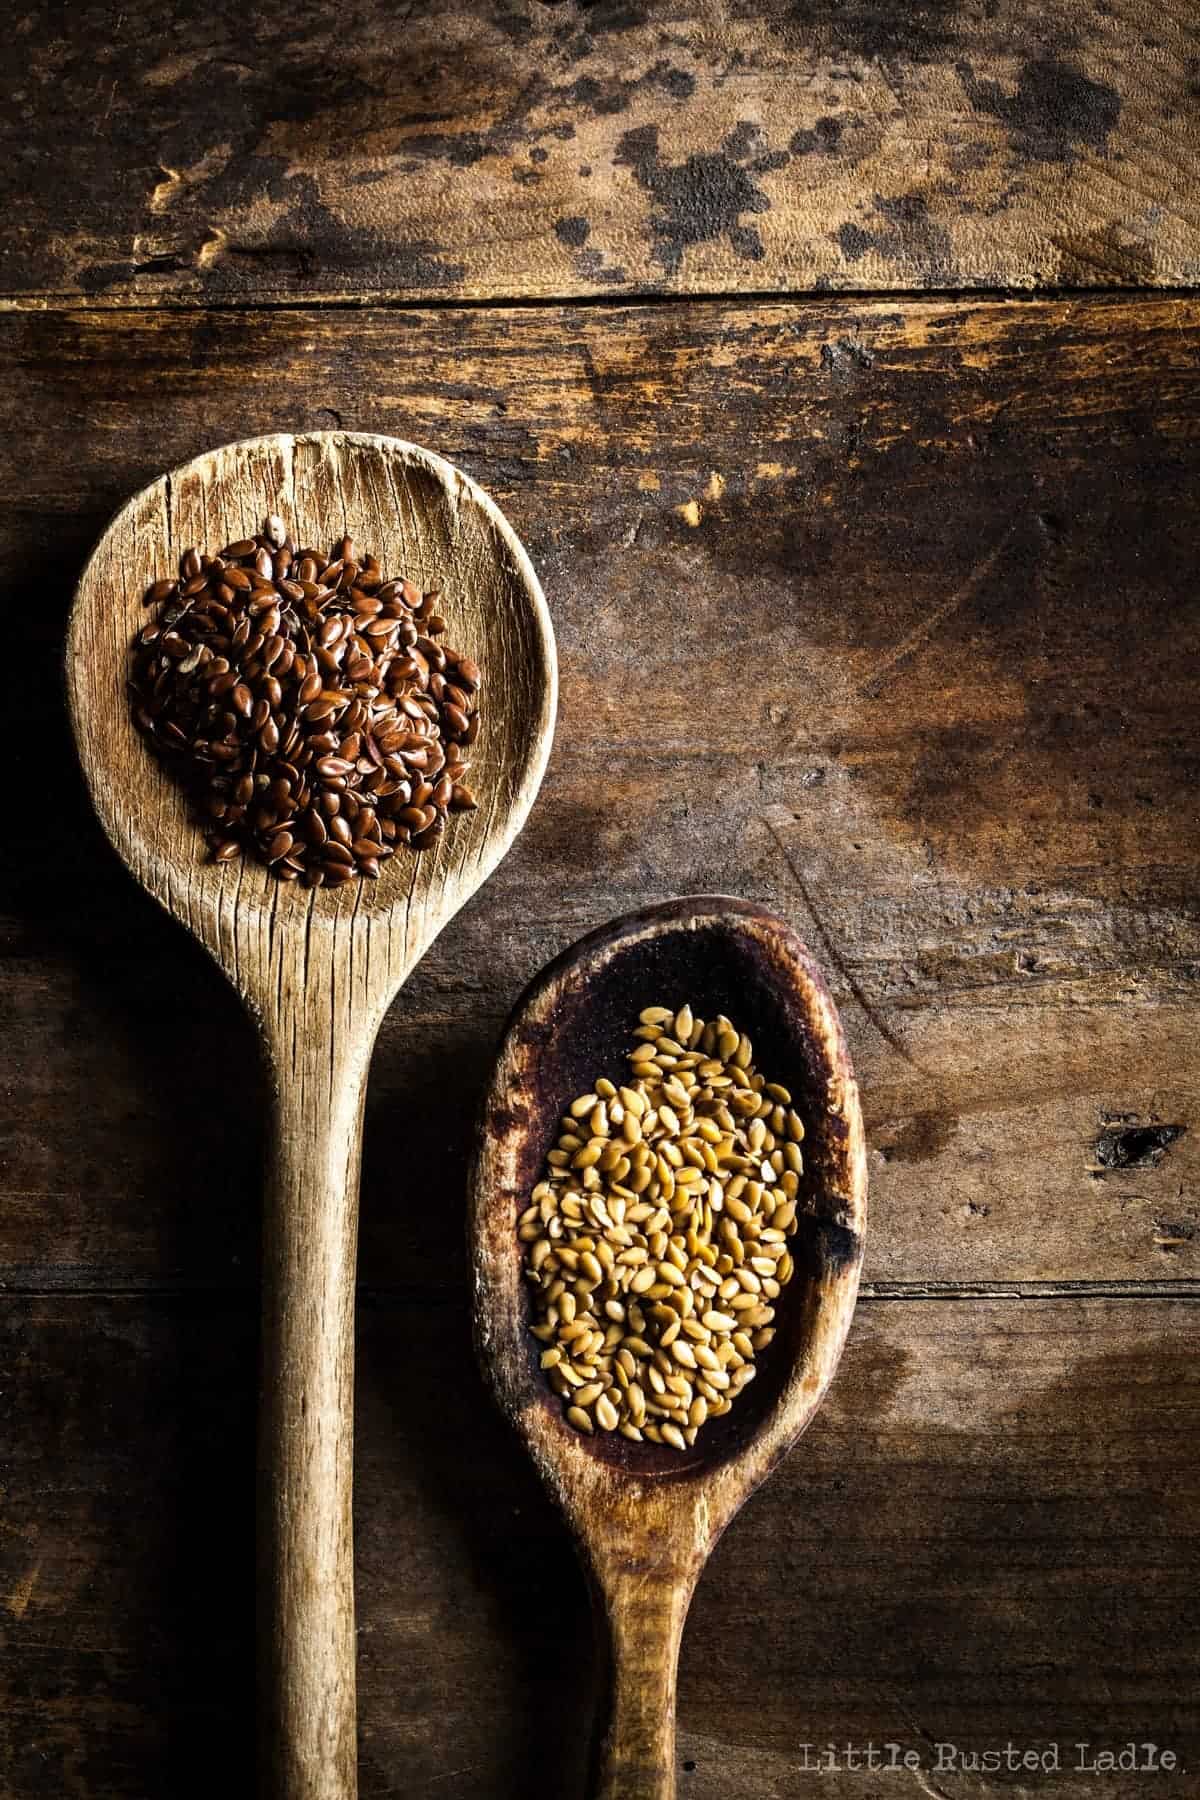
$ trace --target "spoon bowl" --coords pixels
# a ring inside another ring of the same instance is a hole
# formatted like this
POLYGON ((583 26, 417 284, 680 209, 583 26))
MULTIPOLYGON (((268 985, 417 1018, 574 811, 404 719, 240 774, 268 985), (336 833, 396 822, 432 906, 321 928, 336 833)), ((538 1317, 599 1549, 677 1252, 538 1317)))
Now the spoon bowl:
POLYGON ((259 1027, 270 1081, 272 1123, 264 1227, 260 1448, 261 1648, 264 1791, 276 1800, 351 1800, 356 1788, 351 1508, 354 1279, 362 1115, 367 1069, 379 1024, 397 989, 446 923, 494 869, 525 821, 547 765, 556 704, 556 657, 548 611, 528 556, 493 500, 442 458, 399 440, 339 432, 260 437, 212 451, 161 477, 129 501, 109 525, 83 572, 67 630, 67 685, 76 743, 95 808, 111 841, 139 881, 206 946, 236 988, 259 1027), (211 863, 180 789, 150 753, 134 727, 126 692, 130 644, 146 619, 142 599, 153 580, 174 575, 183 549, 213 550, 257 533, 268 513, 282 514, 297 543, 324 548, 349 532, 386 568, 425 587, 440 583, 450 638, 484 670, 480 725, 470 768, 479 808, 456 815, 434 849, 396 855, 378 880, 311 889, 281 883, 258 862, 211 863))
MULTIPOLYGON (((525 820, 544 771, 552 736, 556 686, 555 644, 544 598, 527 555, 502 512, 474 482, 440 457, 401 440, 350 433, 320 432, 249 439, 200 456, 144 488, 117 514, 91 556, 79 586, 68 629, 67 678, 76 741, 96 809, 111 840, 142 883, 203 941, 253 1007, 257 1002, 257 960, 247 931, 230 936, 231 920, 276 932, 293 921, 353 921, 355 936, 403 967, 393 989, 464 900, 491 873, 525 820), (130 642, 147 617, 142 598, 153 579, 175 573, 180 553, 190 545, 206 551, 255 533, 271 510, 281 513, 297 542, 324 547, 349 531, 393 570, 424 586, 441 582, 450 637, 485 667, 479 737, 472 749, 472 782, 482 798, 478 810, 457 816, 438 847, 417 857, 398 857, 386 880, 314 890, 290 887, 250 858, 230 868, 207 862, 181 788, 147 752, 124 697, 130 642)), ((362 971, 360 979, 374 991, 388 991, 389 977, 362 971)))
POLYGON ((601 1800, 669 1800, 674 1794, 674 1682, 680 1636, 695 1581, 722 1530, 811 1420, 834 1372, 852 1317, 861 1266, 866 1207, 865 1149, 857 1091, 833 1001, 814 962, 786 924, 760 907, 734 899, 701 897, 669 902, 616 920, 563 953, 527 989, 509 1024, 488 1095, 472 1181, 471 1226, 477 1348, 484 1372, 572 1529, 605 1629, 601 1635, 608 1680, 594 1787, 601 1800), (768 1078, 788 1086, 806 1127, 797 1226, 790 1243, 796 1273, 776 1303, 776 1337, 756 1361, 757 1375, 725 1415, 706 1423, 685 1453, 605 1432, 584 1436, 570 1426, 540 1367, 517 1224, 571 1101, 603 1075, 620 1080, 638 1011, 649 1004, 684 1005, 707 1019, 723 1012, 753 1039, 756 1064, 768 1078))

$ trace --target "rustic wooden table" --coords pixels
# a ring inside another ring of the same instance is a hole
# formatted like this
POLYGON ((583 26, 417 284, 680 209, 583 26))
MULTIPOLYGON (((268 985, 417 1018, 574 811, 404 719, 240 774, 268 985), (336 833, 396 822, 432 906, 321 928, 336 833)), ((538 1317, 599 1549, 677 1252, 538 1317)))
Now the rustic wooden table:
POLYGON ((87 814, 59 700, 62 624, 86 547, 125 495, 198 449, 258 431, 340 426, 412 437, 456 460, 495 494, 528 544, 554 611, 564 678, 559 734, 544 793, 514 854, 432 952, 385 1024, 371 1077, 363 1200, 357 1496, 363 1797, 580 1795, 591 1657, 585 1595, 561 1529, 473 1372, 462 1239, 465 1131, 503 1016, 528 976, 573 937, 617 911, 679 891, 737 892, 784 912, 828 968, 863 1086, 873 1191, 866 1285, 843 1367, 819 1422, 723 1541, 696 1598, 680 1671, 681 1794, 690 1800, 1042 1793, 1064 1800, 1200 1794, 1197 1376, 1200 931, 1196 908, 1200 483, 1200 138, 1195 11, 1136 0, 832 0, 292 5, 30 4, 15 23, 5 112, 1 531, 10 714, 2 936, 0 1793, 135 1800, 249 1792, 252 1714, 255 1272, 261 1106, 250 1031, 214 968, 130 883, 87 814), (936 1767, 935 1745, 1060 1750, 1058 1770, 990 1775, 936 1767), (1170 1749, 1184 1770, 1154 1775, 1078 1766, 1133 1739, 1170 1749), (851 1769, 842 1747, 893 1742, 920 1755, 916 1772, 851 1769), (839 1773, 810 1767, 832 1741, 839 1773))

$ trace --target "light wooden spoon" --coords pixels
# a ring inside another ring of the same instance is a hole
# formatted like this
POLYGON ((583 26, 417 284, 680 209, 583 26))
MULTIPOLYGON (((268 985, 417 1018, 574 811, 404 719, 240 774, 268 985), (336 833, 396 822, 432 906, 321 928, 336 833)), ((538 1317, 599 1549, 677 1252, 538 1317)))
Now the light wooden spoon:
POLYGON ((259 1026, 270 1075, 273 1118, 265 1210, 260 1438, 261 1654, 264 1791, 280 1800, 350 1800, 356 1791, 355 1658, 352 1548, 353 1303, 363 1094, 376 1031, 393 996, 438 933, 493 870, 526 820, 549 757, 556 703, 556 651, 544 597, 524 549, 498 508, 472 481, 439 457, 398 440, 341 433, 262 437, 223 447, 161 477, 129 502, 105 531, 83 574, 68 629, 67 674, 75 737, 96 810, 112 842, 141 883, 206 946, 227 974, 259 1026), (174 573, 185 547, 213 550, 254 533, 271 511, 283 515, 299 543, 324 549, 348 531, 390 571, 442 589, 449 639, 484 667, 480 732, 471 757, 479 810, 453 817, 439 846, 417 858, 400 852, 378 880, 316 890, 281 884, 251 860, 213 866, 177 788, 151 757, 132 724, 125 689, 129 643, 145 618, 142 597, 151 580, 174 573))
POLYGON ((675 1793, 675 1680, 680 1638, 695 1582, 720 1532, 812 1418, 833 1373, 852 1317, 860 1270, 866 1207, 865 1153, 858 1096, 836 1012, 818 968, 790 929, 767 911, 739 900, 703 897, 672 901, 615 921, 565 952, 527 990, 509 1025, 486 1104, 472 1184, 471 1221, 477 1350, 503 1410, 523 1437, 540 1474, 566 1515, 591 1584, 602 1632, 606 1687, 594 1791, 601 1800, 671 1800, 675 1793), (570 1427, 538 1364, 541 1347, 532 1337, 517 1223, 570 1102, 604 1074, 619 1082, 637 1013, 646 1005, 687 1003, 706 1019, 722 1011, 753 1038, 756 1066, 791 1089, 807 1128, 800 1222, 792 1245, 797 1274, 777 1302, 777 1338, 758 1359, 758 1374, 726 1415, 703 1426, 694 1448, 684 1453, 611 1434, 581 1435, 570 1427))

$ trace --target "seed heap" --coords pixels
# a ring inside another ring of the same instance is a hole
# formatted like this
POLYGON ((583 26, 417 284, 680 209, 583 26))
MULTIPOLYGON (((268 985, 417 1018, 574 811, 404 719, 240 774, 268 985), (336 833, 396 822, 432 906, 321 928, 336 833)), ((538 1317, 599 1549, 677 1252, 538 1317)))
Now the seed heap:
POLYGON ((218 863, 249 851, 283 880, 335 887, 359 875, 374 878, 400 845, 420 852, 438 841, 449 814, 477 804, 465 781, 467 753, 478 731, 479 666, 440 640, 447 624, 436 608, 438 589, 422 593, 407 579, 386 579, 378 561, 345 536, 330 557, 295 545, 282 520, 272 515, 259 535, 229 544, 217 556, 185 551, 178 578, 155 582, 145 599, 159 610, 133 641, 130 689, 135 722, 184 786, 218 863))
POLYGON ((573 1427, 686 1449, 707 1419, 724 1414, 755 1373, 755 1358, 774 1338, 774 1302, 794 1273, 786 1239, 795 1230, 804 1128, 786 1088, 768 1082, 753 1068, 751 1042, 722 1015, 708 1024, 685 1005, 680 1011, 654 1005, 641 1012, 627 1086, 601 1080, 572 1103, 545 1173, 519 1223, 544 1367, 573 1427))

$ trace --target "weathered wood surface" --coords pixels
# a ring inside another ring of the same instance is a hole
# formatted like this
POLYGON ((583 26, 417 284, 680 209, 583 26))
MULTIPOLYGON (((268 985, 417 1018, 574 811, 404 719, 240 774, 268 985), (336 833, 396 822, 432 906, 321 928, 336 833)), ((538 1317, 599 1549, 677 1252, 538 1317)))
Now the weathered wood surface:
POLYGON ((344 426, 412 438, 455 459, 501 500, 545 579, 566 673, 556 754, 528 831, 483 895, 450 925, 385 1021, 370 1076, 363 1187, 357 1454, 360 1747, 363 1800, 580 1796, 593 1699, 586 1595, 564 1532, 473 1370, 462 1233, 468 1127, 508 1005, 534 971, 590 925, 673 892, 726 889, 782 911, 828 970, 862 1086, 873 1188, 866 1288, 840 1375, 811 1431, 719 1545, 695 1599, 680 1666, 680 1800, 1001 1800, 1014 1782, 936 1770, 934 1744, 1062 1746, 1060 1771, 1015 1780, 1045 1800, 1184 1800, 1200 1767, 1196 1514, 1200 851, 1200 304, 1190 297, 920 300, 921 289, 1179 289, 1200 283, 1196 16, 1144 0, 765 0, 557 0, 249 6, 33 1, 11 21, 0 302, 0 603, 10 643, 8 808, 0 867, 0 1792, 27 1800, 177 1800, 252 1792, 255 1293, 265 1092, 249 1027, 213 965, 130 884, 87 811, 61 702, 62 629, 80 565, 112 509, 164 467, 238 435, 344 426), (815 1775, 802 1747, 851 1740, 921 1751, 918 1773, 815 1775), (1074 1772, 1075 1743, 1168 1746, 1188 1771, 1176 1778, 1074 1772), (336 303, 436 301, 423 313, 336 303))
POLYGON ((204 6, 109 0, 78 11, 35 0, 17 16, 4 121, 7 248, 0 294, 18 304, 232 301, 361 297, 513 298, 662 291, 1189 285, 1200 281, 1200 132, 1195 101, 1195 17, 1148 1, 930 0, 916 7, 885 0, 715 0, 665 5, 504 0, 395 6, 386 0, 306 1, 272 12, 223 0, 204 6))
MULTIPOLYGON (((802 1770, 802 1743, 894 1741, 933 1757, 932 1743, 1045 1745, 1149 1738, 1200 1767, 1194 1695, 1200 1676, 1200 1552, 1194 1504, 1194 1448, 1200 1421, 1195 1304, 1182 1301, 861 1301, 842 1368, 813 1427, 720 1543, 695 1597, 680 1667, 680 1794, 691 1800, 875 1800, 918 1790, 911 1776, 822 1778, 802 1770)), ((137 1800, 249 1793, 252 1735, 254 1305, 251 1297, 8 1296, 2 1304, 5 1522, 0 1552, 5 1678, 0 1706, 0 1765, 5 1793, 69 1800, 137 1800)), ((361 1310, 357 1506, 362 1794, 365 1800, 518 1800, 581 1797, 591 1700, 591 1641, 583 1580, 529 1465, 482 1390, 471 1361, 466 1285, 444 1298, 425 1289, 361 1310)), ((1064 1773, 1024 1785, 1051 1800, 1132 1800, 1193 1793, 1187 1781, 1064 1773)), ((1007 1782, 928 1774, 926 1791, 965 1800, 1014 1792, 1007 1782)), ((462 1222, 442 1208, 435 1249, 448 1256, 462 1222)), ((398 1255, 412 1249, 412 1221, 397 1213, 390 1224, 398 1255)))
MULTIPOLYGON (((467 1127, 506 1008, 544 960, 606 916, 676 892, 726 891, 763 901, 790 919, 830 974, 863 1090, 874 1196, 868 1282, 1173 1281, 1197 1272, 1197 849, 1200 305, 1151 300, 655 306, 600 312, 157 314, 9 318, 0 329, 0 406, 11 457, 0 481, 1 605, 23 661, 9 695, 12 752, 38 799, 10 811, 0 889, 4 962, 0 1246, 5 1282, 35 1286, 248 1283, 254 1278, 261 1109, 250 1033, 215 970, 136 890, 104 848, 83 804, 57 701, 63 622, 78 567, 107 513, 157 470, 217 437, 334 422, 404 434, 448 454, 493 491, 528 544, 549 596, 565 673, 557 748, 532 823, 485 893, 446 931, 385 1022, 368 1095, 362 1276, 373 1287, 405 1286, 428 1261, 427 1196, 460 1208, 467 1127), (42 558, 34 606, 18 567, 42 558)), ((456 1246, 437 1277, 456 1289, 464 1273, 456 1246)))

